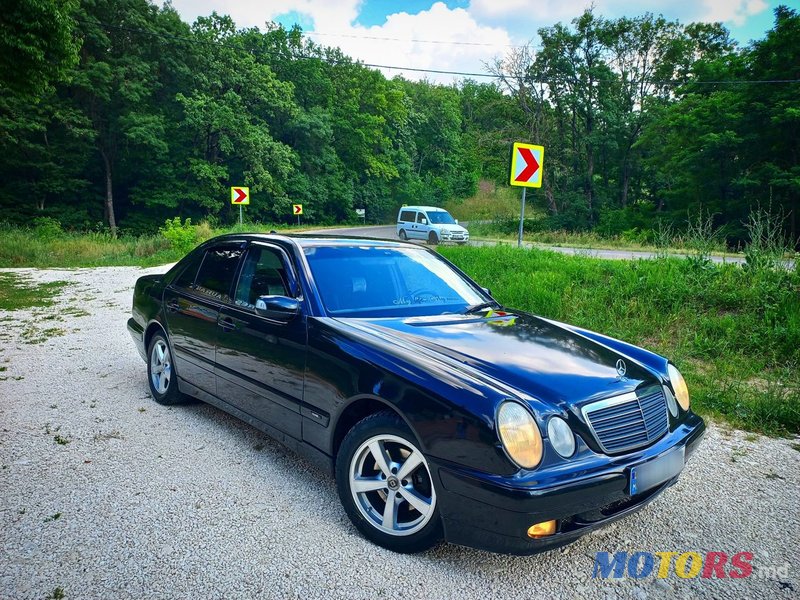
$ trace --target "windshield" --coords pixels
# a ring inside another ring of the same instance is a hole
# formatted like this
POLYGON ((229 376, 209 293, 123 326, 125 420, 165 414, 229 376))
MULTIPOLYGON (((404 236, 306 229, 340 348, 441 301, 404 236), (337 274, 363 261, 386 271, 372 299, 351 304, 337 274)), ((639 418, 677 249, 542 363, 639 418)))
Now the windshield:
POLYGON ((417 316, 464 312, 466 308, 487 301, 485 297, 443 260, 423 249, 361 246, 329 246, 325 247, 306 247, 304 251, 326 311, 331 315, 369 317, 396 316, 417 316))
POLYGON ((428 214, 429 219, 432 224, 455 224, 455 220, 453 218, 448 212, 444 211, 430 211, 426 214, 428 214))

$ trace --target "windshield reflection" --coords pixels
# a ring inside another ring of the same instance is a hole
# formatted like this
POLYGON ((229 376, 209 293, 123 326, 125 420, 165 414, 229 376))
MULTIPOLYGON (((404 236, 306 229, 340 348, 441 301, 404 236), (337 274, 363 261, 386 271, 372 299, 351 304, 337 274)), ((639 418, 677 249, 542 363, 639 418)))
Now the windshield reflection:
POLYGON ((307 246, 304 251, 324 306, 329 314, 339 316, 377 317, 384 316, 421 316, 461 312, 467 307, 488 300, 469 281, 461 276, 439 257, 421 248, 358 246, 307 246))

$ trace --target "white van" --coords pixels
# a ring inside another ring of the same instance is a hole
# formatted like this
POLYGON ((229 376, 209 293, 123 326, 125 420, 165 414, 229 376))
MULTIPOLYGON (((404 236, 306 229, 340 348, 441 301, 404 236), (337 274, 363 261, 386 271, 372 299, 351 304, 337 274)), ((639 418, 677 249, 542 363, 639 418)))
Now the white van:
POLYGON ((447 241, 454 241, 460 244, 465 244, 469 239, 469 231, 463 227, 445 210, 441 208, 426 206, 405 206, 400 209, 397 221, 397 234, 400 239, 405 240, 414 239, 425 240, 431 244, 447 241))

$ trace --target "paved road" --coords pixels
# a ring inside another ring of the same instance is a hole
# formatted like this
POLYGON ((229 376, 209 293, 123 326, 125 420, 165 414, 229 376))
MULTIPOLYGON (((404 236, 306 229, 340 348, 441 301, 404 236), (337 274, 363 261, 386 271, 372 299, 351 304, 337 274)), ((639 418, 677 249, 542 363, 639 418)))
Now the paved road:
MULTIPOLYGON (((591 249, 545 245, 528 242, 524 242, 524 247, 537 247, 568 255, 575 255, 588 256, 605 259, 621 260, 652 259, 659 256, 654 252, 634 250, 591 249)), ((395 226, 381 226, 367 226, 347 227, 309 231, 308 233, 361 237, 368 237, 397 240, 395 226)), ((741 264, 745 262, 744 257, 738 256, 710 256, 711 260, 716 263, 732 263, 741 264)), ((475 246, 495 245, 507 242, 499 242, 491 240, 471 240, 469 244, 475 246)), ((787 261, 787 268, 793 268, 793 261, 787 261)), ((684 257, 687 255, 674 253, 669 256, 684 257)), ((513 241, 508 244, 515 244, 513 241)))

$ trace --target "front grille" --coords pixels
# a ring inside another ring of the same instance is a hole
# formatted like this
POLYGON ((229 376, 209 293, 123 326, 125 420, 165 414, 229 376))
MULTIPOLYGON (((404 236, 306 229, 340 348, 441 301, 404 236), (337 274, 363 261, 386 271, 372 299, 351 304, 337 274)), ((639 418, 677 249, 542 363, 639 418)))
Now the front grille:
POLYGON ((584 417, 592 429, 599 444, 605 452, 612 454, 648 445, 662 436, 668 430, 668 421, 665 397, 661 387, 657 386, 609 399, 593 403, 583 408, 584 417))

